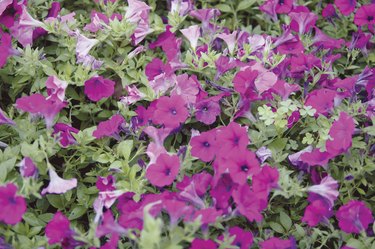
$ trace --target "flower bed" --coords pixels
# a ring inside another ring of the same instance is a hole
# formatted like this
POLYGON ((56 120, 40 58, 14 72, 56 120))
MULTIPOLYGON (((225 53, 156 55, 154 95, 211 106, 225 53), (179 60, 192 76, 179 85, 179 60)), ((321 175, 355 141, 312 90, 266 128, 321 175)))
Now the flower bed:
POLYGON ((2 0, 0 6, 0 248, 168 248, 219 249, 234 248, 290 249, 295 248, 347 248, 364 249, 375 248, 373 211, 375 207, 375 138, 375 65, 375 1, 335 0, 333 4, 322 1, 204 0, 96 0, 26 1, 2 0))

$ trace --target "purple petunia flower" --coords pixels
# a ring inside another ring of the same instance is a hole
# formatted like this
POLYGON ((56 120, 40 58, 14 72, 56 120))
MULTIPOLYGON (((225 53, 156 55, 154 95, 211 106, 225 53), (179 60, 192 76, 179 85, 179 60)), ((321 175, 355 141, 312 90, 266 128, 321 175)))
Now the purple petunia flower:
POLYGON ((163 154, 159 155, 155 163, 150 165, 147 169, 146 176, 146 177, 150 182, 152 184, 159 187, 163 187, 172 184, 179 172, 180 165, 180 161, 178 157, 178 156, 175 155, 171 156, 167 154, 163 154))
POLYGON ((347 16, 351 14, 355 9, 357 2, 356 0, 335 0, 334 3, 342 14, 345 16, 347 16))
POLYGON ((125 121, 125 119, 119 114, 114 114, 109 120, 101 122, 98 124, 97 129, 93 132, 93 136, 97 138, 98 139, 105 137, 113 136, 117 136, 119 132, 121 126, 125 121))
POLYGON ((76 141, 72 134, 73 133, 77 134, 78 132, 79 134, 79 130, 67 124, 61 123, 56 123, 54 127, 54 132, 53 130, 52 136, 56 135, 58 136, 58 140, 62 147, 68 147, 68 146, 76 143, 76 141))
POLYGON ((207 132, 203 132, 199 135, 195 136, 191 138, 190 144, 192 148, 191 151, 191 155, 198 158, 204 162, 208 162, 213 160, 217 152, 216 134, 216 130, 211 130, 207 132))
POLYGON ((32 177, 36 178, 38 174, 38 169, 35 165, 31 158, 29 157, 24 157, 20 163, 19 163, 21 175, 26 178, 31 177, 32 177))
POLYGON ((66 216, 59 211, 58 211, 49 222, 46 226, 45 232, 46 236, 48 239, 48 244, 51 245, 55 244, 60 243, 63 249, 68 249, 75 248, 81 244, 80 242, 74 240, 73 235, 74 235, 74 231, 70 228, 70 222, 66 216))
POLYGON ((68 85, 67 82, 59 79, 55 76, 49 76, 46 82, 47 91, 49 96, 47 99, 55 100, 59 100, 62 102, 64 101, 65 97, 65 91, 68 85))
POLYGON ((198 25, 193 25, 187 28, 179 30, 188 40, 192 49, 195 51, 197 47, 199 38, 200 38, 201 34, 200 26, 198 25))
POLYGON ((330 207, 333 207, 335 201, 339 195, 338 188, 338 182, 328 175, 321 180, 320 184, 316 185, 314 185, 308 188, 307 191, 310 192, 317 194, 324 198, 330 205, 330 207))
POLYGON ((374 221, 374 219, 370 209, 366 205, 363 201, 352 200, 340 207, 336 214, 336 217, 339 222, 340 229, 347 233, 353 233, 358 234, 363 231, 367 229, 368 225, 374 221))
POLYGON ((287 240, 284 240, 276 237, 273 237, 259 243, 261 249, 292 249, 293 247, 293 243, 291 239, 287 240))
POLYGON ((354 23, 358 26, 370 25, 374 25, 375 23, 375 3, 371 3, 373 4, 363 5, 357 10, 355 15, 354 18, 354 23))
POLYGON ((25 199, 23 197, 16 195, 17 190, 17 186, 12 183, 8 183, 8 184, 4 186, 0 186, 0 221, 1 221, 7 224, 14 225, 20 222, 27 208, 25 199))
POLYGON ((114 93, 115 82, 112 81, 108 79, 106 79, 101 76, 95 76, 86 81, 85 84, 84 92, 89 99, 96 102, 101 100, 105 98, 111 97, 114 93))
POLYGON ((3 110, 0 107, 0 125, 6 124, 7 125, 15 125, 15 122, 6 116, 3 110))
POLYGON ((6 64, 8 59, 12 54, 12 40, 10 35, 6 33, 4 33, 1 29, 0 31, 0 38, 1 36, 0 45, 0 68, 1 68, 6 64))
POLYGON ((355 126, 354 119, 345 112, 341 112, 338 120, 334 121, 330 129, 329 134, 332 139, 326 142, 326 146, 327 152, 334 156, 341 154, 349 150, 352 144, 352 136, 354 132, 355 126))
POLYGON ((319 199, 317 199, 313 201, 306 207, 302 221, 305 222, 311 227, 317 226, 320 222, 325 222, 333 215, 332 208, 328 203, 323 200, 319 199))
POLYGON ((106 177, 104 177, 98 176, 96 183, 96 186, 98 190, 102 192, 105 191, 112 191, 116 190, 115 183, 115 177, 111 175, 110 175, 106 177))
POLYGON ((217 244, 214 241, 210 240, 205 240, 197 238, 195 238, 192 242, 190 249, 214 249, 218 248, 217 244))
POLYGON ((246 149, 247 146, 249 142, 249 139, 246 128, 241 126, 237 123, 233 122, 231 122, 228 126, 220 128, 217 132, 217 140, 221 145, 218 152, 223 156, 228 155, 235 153, 240 150, 246 149))
POLYGON ((158 99, 156 105, 156 109, 152 119, 153 123, 163 125, 168 128, 176 128, 188 118, 189 114, 186 104, 184 100, 181 96, 177 95, 169 96, 163 96, 158 99))
POLYGON ((302 11, 294 10, 288 14, 291 19, 291 21, 295 23, 295 25, 291 25, 292 29, 300 34, 304 34, 304 33, 308 32, 311 27, 315 26, 316 20, 317 22, 318 17, 317 15, 309 11, 308 12, 302 11))
POLYGON ((217 116, 219 116, 221 112, 219 101, 216 97, 212 97, 198 101, 195 105, 196 113, 195 111, 195 116, 197 120, 207 125, 213 124, 216 120, 217 116))
MULTIPOLYGON (((250 248, 253 243, 253 235, 250 231, 246 231, 241 228, 237 226, 233 227, 232 227, 228 229, 229 236, 233 237, 234 235, 234 240, 232 243, 232 245, 236 246, 241 249, 246 249, 250 248)), ((222 240, 224 236, 220 236, 219 239, 222 240)))

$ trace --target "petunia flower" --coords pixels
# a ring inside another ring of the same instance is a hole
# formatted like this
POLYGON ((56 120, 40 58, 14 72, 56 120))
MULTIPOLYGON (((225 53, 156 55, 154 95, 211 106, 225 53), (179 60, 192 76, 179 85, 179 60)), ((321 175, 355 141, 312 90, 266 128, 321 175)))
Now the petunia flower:
POLYGON ((316 110, 315 115, 316 117, 320 115, 324 115, 327 116, 332 110, 334 106, 334 100, 337 94, 337 92, 329 89, 319 89, 313 91, 308 94, 305 102, 305 106, 310 106, 316 110))
POLYGON ((44 116, 47 128, 49 128, 52 126, 55 116, 68 104, 59 100, 60 99, 54 100, 46 98, 42 95, 38 93, 30 96, 26 96, 16 99, 16 108, 29 113, 33 116, 44 116))
POLYGON ((201 35, 200 28, 200 26, 198 25, 193 25, 187 28, 179 30, 188 40, 190 43, 191 48, 195 51, 198 44, 198 41, 201 35))
POLYGON ((163 125, 168 128, 177 128, 180 124, 185 122, 189 115, 189 113, 184 100, 181 96, 177 95, 169 96, 164 96, 160 97, 157 101, 156 108, 152 119, 155 124, 163 125))
POLYGON ((204 171, 203 172, 196 174, 194 174, 190 179, 189 177, 185 175, 183 180, 180 182, 176 183, 176 188, 182 191, 193 186, 194 190, 198 196, 204 196, 207 192, 207 190, 209 187, 213 178, 212 175, 204 171))
POLYGON ((110 20, 112 20, 116 19, 120 21, 122 20, 122 16, 119 14, 113 14, 109 19, 105 14, 92 10, 90 16, 91 22, 84 27, 84 30, 91 31, 89 32, 95 33, 99 31, 100 30, 104 29, 105 26, 102 24, 107 24, 107 26, 110 22, 110 20))
POLYGON ((21 175, 26 178, 31 177, 37 177, 38 173, 38 169, 35 165, 31 158, 29 157, 24 157, 20 163, 19 163, 21 175))
POLYGON ((150 159, 150 163, 148 164, 152 164, 155 163, 157 158, 162 154, 167 152, 164 146, 164 140, 168 137, 172 130, 171 128, 162 128, 158 129, 152 126, 147 126, 143 131, 150 137, 154 140, 153 141, 149 143, 146 152, 150 159))
POLYGON ((277 4, 275 9, 276 13, 281 14, 287 14, 292 10, 294 2, 293 0, 276 0, 277 4))
POLYGON ((252 191, 248 185, 244 184, 245 185, 240 186, 237 190, 233 192, 232 196, 235 203, 236 203, 236 207, 240 214, 246 217, 250 222, 255 221, 259 222, 262 221, 263 217, 261 213, 267 206, 267 193, 263 192, 256 192, 252 191))
POLYGON ((214 179, 215 178, 211 184, 212 185, 210 193, 211 196, 214 201, 216 208, 219 209, 223 210, 225 213, 228 208, 230 206, 229 201, 231 197, 234 190, 238 188, 238 184, 233 181, 233 179, 230 174, 227 173, 221 174, 217 172, 216 171, 214 179))
POLYGON ((298 56, 292 57, 290 60, 290 68, 291 66, 290 72, 292 73, 292 77, 297 78, 303 78, 304 75, 308 72, 315 67, 321 67, 321 60, 315 56, 311 54, 301 54, 298 56))
POLYGON ((159 187, 163 187, 172 184, 179 172, 180 165, 180 161, 178 157, 179 156, 174 155, 170 156, 170 155, 164 153, 164 154, 159 155, 155 163, 150 165, 147 169, 146 173, 146 177, 150 182, 152 184, 159 187))
POLYGON ((49 175, 50 181, 48 186, 42 190, 41 194, 44 195, 48 193, 51 194, 62 194, 76 187, 77 187, 77 180, 78 179, 74 178, 67 180, 63 179, 58 176, 54 169, 50 168, 49 171, 49 175))
POLYGON ((81 244, 81 243, 77 241, 73 238, 74 232, 70 227, 70 222, 66 216, 59 211, 54 214, 54 215, 52 219, 50 220, 46 226, 45 231, 46 236, 48 239, 48 244, 51 245, 59 243, 61 243, 62 248, 65 249, 75 248, 81 244))
POLYGON ((1 221, 7 224, 14 225, 20 222, 27 208, 25 199, 21 196, 16 195, 17 190, 17 186, 13 183, 9 183, 4 186, 0 186, 0 221, 1 221))
POLYGON ((371 210, 366 205, 363 201, 351 200, 344 205, 340 207, 336 214, 336 217, 339 223, 339 226, 341 230, 347 233, 353 233, 358 234, 361 232, 366 230, 369 224, 373 222, 374 220, 371 210))
POLYGON ((342 45, 346 42, 342 39, 335 39, 330 37, 323 33, 323 31, 322 31, 316 27, 314 27, 315 33, 315 35, 313 39, 313 45, 319 47, 327 49, 338 49, 342 47, 342 45))
POLYGON ((0 68, 1 68, 6 64, 8 59, 12 54, 12 40, 10 35, 0 30, 0 38, 1 36, 0 45, 0 68))
POLYGON ((111 97, 114 93, 115 82, 112 81, 108 79, 106 79, 101 76, 95 76, 84 82, 85 83, 84 92, 89 99, 96 102, 101 100, 105 98, 111 97))
POLYGON ((136 45, 140 43, 146 36, 148 34, 153 30, 150 29, 149 20, 149 13, 151 8, 145 2, 136 0, 128 0, 128 5, 129 5, 124 18, 129 22, 135 25, 136 25, 136 27, 132 36, 132 38, 134 45, 136 45))
POLYGON ((172 13, 177 12, 180 16, 184 16, 188 14, 193 8, 193 4, 192 4, 191 0, 172 0, 171 2, 171 6, 170 10, 172 13))
MULTIPOLYGON (((236 226, 229 228, 228 232, 230 237, 234 237, 234 241, 230 244, 236 246, 241 249, 246 249, 250 248, 253 243, 253 234, 249 231, 244 230, 241 228, 237 226, 236 226)), ((221 236, 217 239, 222 240, 225 237, 221 236)))
POLYGON ((341 112, 338 120, 334 121, 330 129, 329 134, 332 139, 326 142, 326 146, 327 152, 334 156, 341 154, 348 151, 352 144, 352 137, 355 128, 354 119, 345 112, 341 112))
POLYGON ((81 34, 77 31, 77 37, 76 52, 77 58, 83 57, 89 54, 90 50, 96 45, 99 43, 99 40, 95 39, 91 39, 81 34))
POLYGON ((112 234, 124 234, 126 231, 126 229, 124 228, 116 222, 110 210, 107 210, 104 214, 101 220, 101 222, 97 227, 95 233, 95 235, 99 238, 105 235, 112 234))
POLYGON ((137 85, 128 85, 124 88, 127 90, 128 94, 127 96, 123 96, 120 101, 126 105, 127 106, 128 106, 146 97, 146 95, 139 90, 136 86, 137 85))
POLYGON ((263 4, 259 6, 259 10, 266 14, 271 18, 273 22, 276 22, 278 19, 276 11, 276 7, 277 3, 275 0, 268 0, 263 3, 263 4))
MULTIPOLYGON (((48 20, 55 18, 58 16, 61 9, 61 4, 58 2, 52 2, 46 18, 48 20)), ((42 36, 44 36, 48 34, 48 31, 40 27, 37 27, 33 32, 33 40, 35 40, 42 36)))
POLYGON ((306 152, 302 153, 299 159, 301 162, 305 163, 309 166, 316 166, 318 165, 323 167, 325 169, 328 162, 332 157, 330 153, 326 152, 321 152, 317 147, 310 152, 306 152))
POLYGON ((268 239, 259 243, 260 247, 260 249, 291 249, 292 247, 292 242, 289 238, 289 240, 284 240, 276 237, 272 237, 268 239))
POLYGON ((96 186, 97 188, 100 192, 105 191, 112 191, 116 190, 115 183, 115 177, 111 175, 110 175, 106 177, 97 176, 96 186))
POLYGON ((326 7, 324 7, 322 11, 322 15, 323 17, 328 19, 328 20, 332 21, 333 18, 337 18, 338 16, 336 12, 336 10, 333 4, 327 4, 326 7))
POLYGON ((237 123, 233 122, 231 122, 228 126, 220 128, 217 133, 217 142, 222 145, 219 148, 219 153, 223 155, 229 155, 236 152, 240 150, 246 149, 247 146, 249 142, 249 139, 246 128, 241 126, 237 123))
POLYGON ((212 97, 198 101, 195 105, 196 113, 195 111, 195 116, 197 120, 207 125, 213 124, 216 120, 217 116, 221 115, 221 108, 219 102, 219 101, 216 97, 212 97))
POLYGON ((197 96, 200 90, 200 85, 196 76, 192 74, 189 78, 189 75, 185 73, 186 74, 178 75, 176 78, 176 82, 175 86, 172 90, 171 92, 171 96, 174 95, 180 95, 185 101, 188 105, 192 105, 196 102, 197 96))
POLYGON ((320 184, 308 187, 307 191, 310 192, 315 193, 319 195, 325 199, 330 205, 330 207, 333 207, 335 201, 339 195, 338 188, 338 182, 328 175, 321 180, 320 184))
POLYGON ((179 60, 180 51, 180 47, 182 42, 182 38, 177 38, 174 33, 169 30, 173 27, 169 25, 166 26, 166 31, 162 33, 158 36, 157 40, 151 43, 150 43, 149 47, 150 49, 154 49, 157 47, 161 47, 163 51, 166 55, 169 62, 176 61, 174 60, 179 60))
POLYGON ((248 177, 252 176, 260 171, 260 165, 255 153, 251 151, 247 150, 240 150, 233 154, 226 157, 227 159, 224 164, 219 166, 219 168, 224 168, 228 169, 231 176, 234 181, 240 185, 246 184, 248 177))
POLYGON ((231 55, 233 55, 235 48, 237 44, 237 36, 238 32, 237 31, 233 31, 232 33, 227 34, 223 33, 218 35, 217 37, 221 39, 226 43, 228 50, 231 55))
POLYGON ((357 2, 356 0, 335 0, 334 3, 335 5, 344 16, 348 16, 349 15, 355 10, 357 2))
POLYGON ((191 152, 192 156, 196 157, 205 162, 208 162, 213 160, 217 152, 216 134, 216 130, 211 130, 207 132, 202 132, 200 135, 192 137, 190 142, 191 148, 192 146, 191 152))
POLYGON ((254 70, 250 68, 247 68, 247 69, 237 72, 233 80, 234 88, 237 92, 243 95, 247 95, 249 91, 252 91, 255 87, 255 81, 259 75, 258 71, 254 70))
POLYGON ((266 158, 272 157, 272 151, 265 146, 263 146, 256 151, 256 155, 259 159, 261 163, 263 163, 268 159, 266 158))
POLYGON ((358 26, 370 25, 374 25, 375 23, 375 5, 373 2, 372 4, 362 5, 356 12, 354 18, 354 23, 358 26))
POLYGON ((96 130, 93 132, 93 136, 97 138, 98 139, 105 137, 116 136, 114 137, 118 136, 118 134, 120 130, 121 125, 125 122, 125 119, 119 114, 114 114, 109 120, 105 121, 99 123, 96 130))
POLYGON ((15 125, 15 122, 5 115, 4 111, 0 108, 0 125, 6 124, 7 125, 11 125, 11 126, 15 125))
POLYGON ((267 165, 266 165, 261 168, 261 171, 256 174, 252 177, 253 190, 256 192, 261 192, 266 191, 264 192, 269 193, 271 189, 277 188, 279 186, 278 184, 279 176, 279 172, 277 168, 273 168, 267 165))
POLYGON ((221 15, 221 12, 217 9, 212 8, 208 8, 206 9, 198 9, 190 11, 189 15, 193 17, 194 17, 202 22, 202 25, 203 33, 210 31, 210 21, 215 19, 216 18, 221 15))
POLYGON ((68 85, 69 84, 65 81, 59 79, 55 76, 49 76, 46 82, 47 92, 49 96, 47 99, 57 100, 57 99, 63 102, 65 98, 65 91, 68 85))
POLYGON ((320 199, 318 199, 313 201, 306 207, 302 221, 307 223, 310 227, 314 227, 318 225, 321 222, 325 222, 333 215, 332 208, 328 203, 320 199))
POLYGON ((171 226, 173 227, 178 224, 179 220, 184 217, 190 215, 193 211, 193 207, 185 204, 185 202, 176 200, 164 200, 162 204, 163 204, 163 207, 169 215, 170 221, 171 226))
POLYGON ((298 24, 298 29, 294 31, 300 32, 299 33, 299 34, 303 34, 309 31, 310 28, 315 25, 316 21, 317 21, 318 17, 317 15, 311 12, 297 12, 293 11, 288 14, 291 19, 291 21, 293 21, 298 24))
POLYGON ((10 4, 12 4, 13 0, 4 0, 0 2, 0 15, 4 14, 3 13, 10 4))
POLYGON ((216 243, 214 241, 210 240, 205 240, 197 238, 195 238, 192 242, 190 249, 217 249, 218 247, 216 243))
POLYGON ((76 143, 76 141, 72 134, 73 133, 77 134, 78 132, 79 134, 79 130, 67 124, 61 123, 56 123, 54 126, 54 130, 52 134, 52 136, 56 135, 58 136, 58 140, 62 147, 67 147, 76 143))

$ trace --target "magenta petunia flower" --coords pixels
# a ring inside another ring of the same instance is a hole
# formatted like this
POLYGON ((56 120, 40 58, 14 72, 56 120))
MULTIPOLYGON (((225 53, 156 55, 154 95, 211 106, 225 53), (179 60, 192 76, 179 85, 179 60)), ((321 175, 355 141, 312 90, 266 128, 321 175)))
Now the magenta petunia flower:
POLYGON ((178 75, 176 78, 176 84, 174 88, 172 90, 170 95, 180 95, 188 105, 196 104, 195 103, 200 90, 200 85, 196 75, 191 75, 189 78, 189 75, 185 73, 186 74, 178 75))
POLYGON ((153 139, 153 142, 150 142, 147 148, 146 154, 149 156, 150 160, 149 164, 151 164, 155 163, 160 154, 167 153, 166 149, 164 147, 164 141, 171 132, 173 130, 170 128, 162 128, 158 129, 152 126, 149 126, 143 129, 144 132, 153 139))
POLYGON ((126 232, 126 230, 116 222, 110 210, 107 210, 104 214, 100 224, 97 226, 96 230, 95 235, 100 238, 101 237, 108 234, 122 234, 126 232))
POLYGON ((6 124, 7 125, 15 125, 15 122, 6 116, 3 110, 0 107, 0 125, 6 124))
POLYGON ((326 18, 330 20, 335 17, 339 17, 338 16, 336 12, 336 10, 333 4, 327 4, 325 8, 324 7, 322 11, 322 15, 325 19, 326 18))
POLYGON ((196 157, 205 162, 208 162, 213 160, 215 156, 217 151, 216 136, 216 130, 212 130, 207 132, 202 132, 200 135, 192 137, 190 144, 192 147, 191 152, 192 156, 196 157))
POLYGON ((114 114, 109 120, 105 121, 99 123, 96 130, 93 132, 93 136, 97 138, 98 139, 105 137, 114 136, 118 136, 118 134, 120 130, 121 125, 125 122, 125 119, 119 114, 114 114))
POLYGON ((271 189, 279 187, 278 186, 279 174, 277 168, 273 168, 267 165, 266 165, 262 167, 260 172, 256 174, 252 177, 253 189, 256 192, 260 192, 264 191, 268 194, 271 189))
POLYGON ((314 27, 315 33, 315 35, 313 39, 313 45, 321 48, 330 49, 338 49, 342 47, 342 45, 346 42, 342 39, 336 39, 332 38, 327 35, 322 31, 316 27, 314 27))
POLYGON ((345 16, 347 16, 351 14, 355 9, 357 2, 356 0, 335 0, 334 3, 342 14, 345 16))
POLYGON ((10 35, 0 30, 0 38, 1 36, 0 45, 0 68, 1 68, 6 64, 8 59, 12 54, 12 40, 10 35))
POLYGON ((179 156, 173 155, 171 156, 165 153, 160 155, 159 156, 156 161, 155 164, 152 164, 147 168, 146 177, 150 182, 152 184, 159 187, 163 187, 172 184, 179 172, 180 165, 180 161, 178 157, 179 156))
POLYGON ((219 153, 224 156, 229 155, 233 153, 235 153, 239 150, 241 150, 246 149, 246 148, 249 143, 249 139, 246 128, 245 127, 241 127, 238 123, 232 122, 228 125, 228 126, 220 128, 217 133, 217 142, 221 145, 219 148, 219 153))
POLYGON ((145 69, 145 73, 149 81, 156 79, 154 78, 161 75, 167 76, 170 76, 173 72, 173 71, 169 63, 164 64, 163 61, 157 58, 154 58, 151 62, 146 65, 145 69))
POLYGON ((308 72, 315 67, 321 67, 321 60, 315 56, 311 54, 301 54, 298 56, 292 57, 290 60, 290 73, 291 71, 293 77, 296 78, 303 78, 304 75, 308 72))
POLYGON ((112 96, 114 92, 115 82, 112 81, 108 79, 103 78, 102 76, 96 76, 91 78, 85 82, 84 92, 89 99, 96 102, 108 97, 112 96))
POLYGON ((128 94, 129 95, 121 97, 121 102, 128 106, 129 105, 133 104, 138 101, 144 98, 146 95, 140 91, 139 90, 136 86, 137 85, 128 85, 124 88, 127 90, 128 94))
POLYGON ((294 1, 292 0, 276 0, 277 4, 275 9, 276 13, 281 14, 287 14, 292 10, 294 1))
POLYGON ((43 95, 37 93, 30 96, 26 96, 16 99, 16 108, 26 112, 28 112, 34 116, 43 116, 45 119, 47 128, 50 128, 52 125, 55 117, 67 104, 66 102, 62 102, 59 100, 46 99, 43 95))
MULTIPOLYGON (((253 175, 259 172, 260 170, 260 165, 255 153, 251 151, 247 150, 239 150, 235 154, 229 155, 229 156, 224 164, 225 168, 229 169, 229 172, 231 176, 234 181, 235 182, 241 185, 246 184, 248 177, 253 175)), ((224 166, 218 166, 222 168, 224 166)))
POLYGON ((276 10, 277 1, 273 0, 266 0, 260 7, 259 5, 259 10, 260 10, 264 13, 268 15, 275 23, 278 19, 277 15, 276 10))
POLYGON ((359 26, 370 25, 374 25, 375 23, 375 3, 371 3, 373 4, 363 5, 359 8, 355 14, 354 19, 354 23, 359 26))
POLYGON ((322 115, 328 115, 332 110, 334 106, 334 100, 337 94, 337 92, 329 89, 317 89, 319 90, 315 90, 308 94, 305 102, 305 106, 310 106, 316 110, 315 116, 322 115))
POLYGON ((303 34, 307 32, 308 32, 311 27, 315 26, 316 20, 317 22, 318 17, 317 15, 311 12, 305 12, 303 11, 299 12, 293 11, 288 14, 291 19, 291 21, 296 23, 297 25, 297 27, 293 26, 291 26, 294 31, 299 32, 299 34, 303 34))
POLYGON ((196 113, 195 111, 195 116, 197 120, 207 125, 213 124, 216 120, 217 116, 219 116, 221 112, 221 108, 218 99, 214 97, 209 98, 198 101, 195 105, 196 113))
POLYGON ((59 79, 55 76, 51 76, 47 78, 46 84, 47 90, 49 97, 46 99, 59 100, 62 102, 64 101, 65 97, 65 91, 68 85, 66 81, 63 81, 59 79))
POLYGON ((248 185, 244 184, 244 185, 240 186, 237 190, 233 192, 232 196, 235 203, 238 211, 250 221, 255 221, 259 222, 263 220, 263 217, 261 213, 267 206, 267 193, 263 192, 256 192, 252 191, 248 185))
POLYGON ((99 191, 112 191, 116 190, 115 183, 115 177, 111 175, 108 175, 110 176, 104 177, 98 176, 96 183, 96 186, 99 191))
POLYGON ((48 244, 50 245, 62 242, 72 238, 73 232, 70 228, 70 223, 67 217, 66 217, 59 211, 58 211, 49 222, 46 226, 45 231, 46 236, 48 239, 48 244))
POLYGON ((74 128, 67 124, 61 123, 56 123, 54 127, 54 132, 53 130, 52 136, 56 135, 58 138, 58 140, 62 147, 68 147, 68 146, 76 143, 76 141, 72 134, 73 133, 77 134, 78 132, 79 134, 79 130, 74 128))
POLYGON ((7 224, 14 225, 20 222, 27 208, 25 199, 21 196, 16 195, 17 190, 17 186, 13 183, 9 183, 4 186, 0 186, 0 221, 1 221, 7 224))
POLYGON ((167 212, 170 218, 170 223, 172 227, 178 224, 179 220, 184 217, 190 215, 193 211, 194 208, 192 206, 186 205, 186 203, 181 201, 175 200, 164 200, 163 203, 163 207, 167 212))
MULTIPOLYGON (((52 19, 57 17, 58 16, 61 9, 61 4, 58 2, 52 2, 46 18, 47 19, 51 18, 52 19)), ((33 32, 33 40, 35 40, 39 38, 40 37, 44 36, 48 34, 48 31, 40 27, 37 27, 33 32)))
POLYGON ((243 95, 247 95, 249 91, 254 91, 255 85, 255 80, 257 79, 258 75, 258 71, 253 70, 250 68, 248 68, 243 71, 239 71, 235 76, 233 80, 234 88, 237 92, 243 95))
MULTIPOLYGON (((250 248, 253 243, 253 235, 250 231, 246 231, 241 228, 237 226, 229 228, 229 236, 232 237, 234 236, 234 240, 232 243, 232 245, 236 246, 241 249, 246 249, 250 248)), ((223 236, 221 236, 220 235, 219 240, 223 240, 223 236)))
POLYGON ((30 157, 24 157, 20 163, 19 163, 21 175, 24 177, 37 177, 38 173, 38 169, 30 157))
POLYGON ((333 207, 335 201, 339 195, 338 188, 338 182, 328 175, 321 180, 320 184, 316 185, 314 185, 308 188, 307 191, 310 192, 317 194, 324 198, 330 205, 330 207, 333 207))
POLYGON ((338 120, 334 121, 330 129, 329 134, 332 139, 326 142, 326 146, 327 152, 334 156, 341 154, 349 150, 352 144, 352 137, 355 128, 354 119, 345 112, 341 112, 338 120))
POLYGON ((286 240, 280 239, 276 237, 273 237, 259 243, 261 249, 289 249, 292 247, 292 243, 291 240, 286 240))
POLYGON ((237 184, 233 181, 231 176, 227 173, 220 174, 215 172, 215 178, 211 184, 211 189, 210 194, 214 201, 216 208, 225 211, 228 209, 229 205, 229 201, 232 195, 233 191, 237 188, 238 184, 237 184))
POLYGON ((67 180, 64 179, 59 177, 55 171, 51 168, 50 167, 49 172, 50 182, 48 186, 42 190, 41 194, 44 195, 48 193, 51 194, 62 194, 76 187, 77 187, 77 180, 78 179, 74 178, 67 180))
POLYGON ((302 221, 307 223, 310 227, 314 227, 318 225, 321 222, 326 222, 333 214, 332 209, 327 202, 326 202, 322 200, 318 199, 313 201, 306 207, 302 221))
POLYGON ((299 159, 301 162, 305 163, 310 166, 314 166, 318 165, 323 167, 325 168, 328 162, 332 157, 328 152, 321 152, 318 148, 314 149, 310 152, 305 152, 302 154, 301 155, 299 159))
POLYGON ((154 49, 157 47, 161 47, 163 51, 166 55, 168 60, 171 61, 178 59, 180 52, 180 47, 182 42, 182 38, 176 38, 175 34, 170 31, 171 27, 172 26, 168 25, 166 27, 166 31, 160 34, 155 42, 150 43, 149 48, 154 49))
POLYGON ((374 219, 371 211, 366 205, 363 201, 351 200, 344 205, 340 207, 336 214, 336 217, 339 222, 340 229, 347 233, 353 233, 358 234, 363 231, 367 229, 368 225, 374 221, 374 219))
POLYGON ((189 115, 189 113, 184 100, 180 95, 174 95, 169 97, 165 96, 160 97, 157 101, 156 105, 156 109, 153 116, 153 123, 163 125, 166 127, 174 128, 179 126, 180 124, 185 122, 189 115))
POLYGON ((217 244, 214 241, 210 240, 205 240, 197 238, 195 238, 192 242, 190 249, 214 249, 218 248, 217 244))

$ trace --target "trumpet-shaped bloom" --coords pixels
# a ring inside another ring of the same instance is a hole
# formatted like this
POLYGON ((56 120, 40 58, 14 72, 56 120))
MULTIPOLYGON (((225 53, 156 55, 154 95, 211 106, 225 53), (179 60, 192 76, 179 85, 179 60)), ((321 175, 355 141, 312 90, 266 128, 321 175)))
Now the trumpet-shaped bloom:
POLYGON ((62 194, 76 187, 77 187, 77 180, 78 179, 74 178, 67 180, 64 179, 59 177, 55 171, 51 168, 50 167, 49 172, 50 182, 48 186, 42 190, 41 194, 44 195, 48 193, 51 194, 62 194))
POLYGON ((180 95, 174 95, 170 97, 165 96, 161 97, 157 100, 156 109, 152 119, 154 123, 163 125, 168 128, 173 128, 177 127, 187 119, 189 115, 189 113, 184 100, 180 95))
POLYGON ((374 25, 375 23, 375 5, 373 2, 372 4, 364 5, 359 8, 356 13, 354 17, 354 23, 359 26, 368 25, 374 25))
POLYGON ((160 155, 159 156, 154 164, 151 164, 148 168, 146 173, 146 177, 150 182, 152 184, 159 187, 163 187, 172 184, 178 174, 180 166, 180 162, 179 157, 175 155, 171 156, 165 153, 160 155))
POLYGON ((84 92, 89 99, 96 102, 109 97, 113 95, 114 93, 115 82, 111 81, 111 80, 103 78, 102 76, 95 76, 86 81, 85 84, 84 92))
POLYGON ((197 157, 201 160, 205 162, 208 162, 213 160, 217 152, 216 133, 216 131, 207 131, 209 132, 204 132, 197 136, 192 137, 190 143, 192 147, 191 152, 192 156, 197 157))
POLYGON ((20 163, 19 165, 20 167, 20 171, 22 176, 26 178, 29 177, 36 177, 38 174, 38 169, 35 165, 31 158, 29 157, 24 157, 20 163))
POLYGON ((99 139, 104 137, 115 136, 118 134, 121 126, 125 121, 125 119, 119 114, 115 114, 117 115, 113 115, 109 120, 105 121, 99 123, 96 130, 93 132, 93 136, 99 139))
POLYGON ((198 44, 198 41, 201 35, 200 32, 200 28, 198 25, 194 25, 187 28, 183 29, 180 30, 183 35, 187 38, 190 43, 191 48, 195 51, 198 44))
POLYGON ((23 197, 16 195, 17 190, 17 186, 12 183, 8 183, 8 184, 4 186, 0 186, 0 221, 1 221, 7 224, 14 225, 18 223, 22 220, 23 215, 26 211, 27 207, 26 206, 26 202, 23 197))
POLYGON ((345 16, 347 16, 351 14, 355 9, 357 2, 356 0, 335 0, 334 3, 342 14, 345 16))
POLYGON ((336 218, 338 219, 340 229, 347 233, 354 233, 358 234, 362 231, 365 231, 370 223, 372 223, 374 220, 371 210, 367 207, 365 203, 361 201, 352 200, 340 207, 336 214, 336 218))

